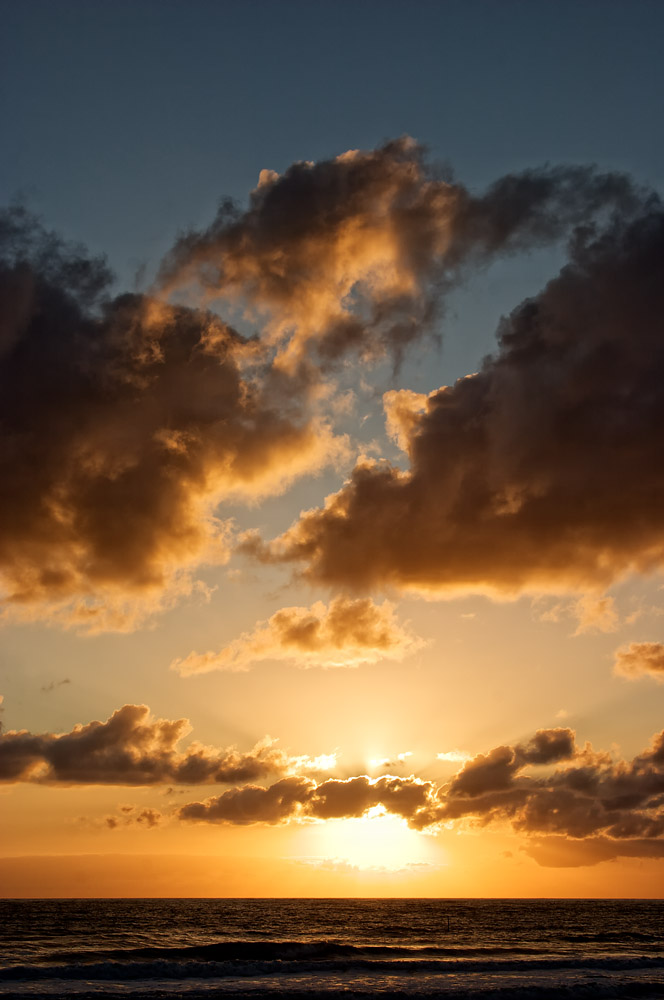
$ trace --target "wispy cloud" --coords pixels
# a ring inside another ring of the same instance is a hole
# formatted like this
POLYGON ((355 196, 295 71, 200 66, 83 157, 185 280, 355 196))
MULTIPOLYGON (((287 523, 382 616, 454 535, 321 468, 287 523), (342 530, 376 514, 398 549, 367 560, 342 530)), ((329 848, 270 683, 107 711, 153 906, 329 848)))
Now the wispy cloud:
POLYGON ((65 678, 57 681, 52 681, 46 684, 42 685, 40 690, 44 693, 50 693, 62 686, 71 684, 71 680, 69 678, 65 678))
POLYGON ((614 668, 614 674, 633 680, 640 677, 649 676, 664 683, 664 644, 657 642, 633 642, 617 649, 615 653, 614 668))

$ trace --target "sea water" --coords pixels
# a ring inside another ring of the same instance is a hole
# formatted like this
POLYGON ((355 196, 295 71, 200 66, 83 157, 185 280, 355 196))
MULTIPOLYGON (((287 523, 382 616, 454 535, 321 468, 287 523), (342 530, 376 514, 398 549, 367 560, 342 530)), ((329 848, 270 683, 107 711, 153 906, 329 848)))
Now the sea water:
POLYGON ((435 997, 491 1000, 637 998, 664 997, 664 901, 608 900, 283 899, 150 899, 142 900, 0 900, 0 995, 14 997, 102 997, 163 998, 264 997, 435 997))

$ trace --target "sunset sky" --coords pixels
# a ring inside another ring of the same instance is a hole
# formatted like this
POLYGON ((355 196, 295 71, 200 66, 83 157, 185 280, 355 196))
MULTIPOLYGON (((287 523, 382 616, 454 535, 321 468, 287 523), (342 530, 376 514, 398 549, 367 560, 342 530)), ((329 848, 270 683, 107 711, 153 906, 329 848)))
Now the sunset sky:
POLYGON ((0 388, 0 893, 9 896, 660 896, 664 895, 664 270, 663 6, 655 2, 347 2, 159 0, 105 3, 4 1, 1 47, 0 388))

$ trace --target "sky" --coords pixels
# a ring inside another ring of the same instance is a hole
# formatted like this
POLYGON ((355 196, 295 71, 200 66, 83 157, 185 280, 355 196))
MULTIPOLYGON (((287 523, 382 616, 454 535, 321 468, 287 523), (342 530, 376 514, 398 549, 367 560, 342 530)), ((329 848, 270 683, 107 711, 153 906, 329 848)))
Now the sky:
POLYGON ((663 380, 664 140, 661 127, 663 8, 658 2, 298 2, 3 2, 0 71, 0 817, 0 891, 7 896, 657 896, 664 891, 664 567, 663 380))

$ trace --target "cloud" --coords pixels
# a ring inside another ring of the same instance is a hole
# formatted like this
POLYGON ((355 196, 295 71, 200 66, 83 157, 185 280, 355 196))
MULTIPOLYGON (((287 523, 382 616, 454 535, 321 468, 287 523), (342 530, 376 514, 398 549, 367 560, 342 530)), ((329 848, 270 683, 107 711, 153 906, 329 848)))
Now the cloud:
POLYGON ((367 761, 367 765, 373 770, 392 771, 403 768, 407 763, 409 758, 414 756, 412 751, 405 751, 386 757, 372 758, 367 761))
POLYGON ((163 264, 162 280, 168 289, 195 282, 211 295, 242 304, 249 313, 262 319, 266 338, 279 348, 279 366, 292 369, 313 353, 318 363, 332 363, 352 349, 369 358, 388 352, 400 356, 407 345, 431 327, 435 298, 431 285, 449 236, 445 223, 457 199, 456 188, 434 179, 419 145, 405 137, 372 151, 349 151, 325 162, 296 162, 282 175, 264 170, 246 213, 225 202, 208 230, 183 235, 163 264))
POLYGON ((116 829, 126 826, 136 824, 151 830, 163 822, 164 818, 163 814, 158 810, 148 807, 138 810, 133 805, 120 806, 121 816, 111 815, 107 816, 104 822, 109 829, 116 829))
POLYGON ((296 776, 283 779, 270 787, 250 786, 229 790, 216 797, 182 806, 177 813, 178 819, 202 822, 218 822, 238 824, 266 823, 273 824, 295 819, 311 818, 324 819, 359 817, 381 805, 386 811, 407 818, 412 818, 427 804, 433 788, 432 784, 415 777, 402 778, 387 775, 374 779, 363 775, 344 779, 328 779, 319 783, 312 779, 296 776))
POLYGON ((463 185, 441 177, 441 171, 427 161, 425 150, 407 135, 370 151, 351 150, 325 162, 295 162, 283 175, 264 170, 245 213, 226 201, 207 230, 183 234, 162 265, 162 281, 166 289, 194 284, 213 297, 232 301, 263 320, 266 338, 279 347, 279 367, 292 370, 306 358, 329 364, 356 350, 366 359, 388 353, 399 360, 412 343, 430 330, 446 291, 470 268, 497 256, 557 240, 573 226, 611 207, 629 208, 636 194, 625 176, 598 173, 592 168, 547 168, 504 177, 481 196, 472 195, 463 185))
POLYGON ((313 410, 306 377, 270 377, 269 367, 254 358, 256 347, 213 313, 133 294, 110 297, 111 276, 103 261, 45 231, 23 208, 0 212, 0 473, 4 486, 0 503, 0 599, 6 615, 29 620, 37 616, 90 630, 133 627, 145 616, 192 589, 191 570, 200 563, 227 560, 230 522, 220 519, 215 509, 224 498, 254 498, 281 491, 298 476, 314 472, 345 454, 346 445, 313 410))
MULTIPOLYGON (((335 411, 326 369, 354 352, 366 359, 388 355, 398 361, 416 340, 431 333, 449 289, 474 268, 502 255, 568 237, 577 226, 575 259, 592 271, 590 224, 604 223, 610 214, 632 215, 644 197, 626 177, 583 167, 544 168, 502 178, 479 196, 442 175, 413 140, 404 137, 371 151, 350 151, 322 163, 294 163, 282 176, 265 170, 245 213, 226 204, 207 230, 182 236, 164 262, 154 294, 112 294, 112 277, 105 262, 49 232, 21 207, 0 213, 0 476, 5 486, 0 503, 0 617, 25 621, 44 620, 87 631, 128 630, 198 589, 193 574, 199 564, 223 563, 229 556, 233 526, 218 505, 279 493, 297 478, 349 457, 348 440, 335 435, 323 411, 335 411), (196 286, 197 300, 245 312, 261 332, 247 339, 214 312, 181 304, 185 286, 196 286), (178 305, 166 300, 178 288, 178 305)), ((503 362, 491 362, 475 381, 427 398, 393 397, 391 430, 411 456, 412 473, 364 465, 327 511, 305 517, 281 555, 309 561, 312 576, 356 586, 376 582, 423 588, 482 582, 504 563, 504 547, 519 542, 514 568, 497 586, 521 586, 525 553, 536 543, 549 577, 557 571, 531 517, 516 513, 547 490, 546 476, 528 466, 532 455, 546 456, 546 408, 540 411, 544 378, 567 385, 565 344, 552 340, 539 364, 522 347, 532 310, 524 307, 503 334, 503 362), (534 374, 531 392, 512 392, 510 379, 524 369, 534 374), (476 420, 476 402, 491 424, 490 443, 476 420), (335 519, 342 512, 347 536, 336 550, 335 519), (497 515, 515 515, 513 531, 496 530, 497 515), (526 424, 536 440, 528 448, 514 436, 526 424), (382 512, 362 526, 372 496, 382 512), (401 510, 411 530, 399 531, 401 510), (492 479, 483 491, 479 469, 492 479)), ((632 290, 642 295, 636 344, 648 336, 649 271, 623 267, 620 309, 597 297, 612 320, 604 339, 612 345, 632 290)), ((631 365, 615 360, 623 376, 616 396, 647 428, 649 393, 631 398, 643 381, 635 348, 631 365)), ((613 400, 612 355, 609 349, 598 380, 613 400)), ((618 229, 605 255, 635 248, 618 229)), ((604 321, 600 315, 590 323, 591 340, 604 321)), ((641 533, 653 539, 647 516, 641 533)), ((620 431, 627 451, 628 426, 620 431)))
POLYGON ((527 744, 498 748, 486 756, 480 755, 467 763, 448 785, 439 787, 414 775, 406 776, 383 775, 377 778, 359 775, 343 779, 329 778, 322 781, 299 775, 288 777, 268 787, 253 785, 228 790, 219 796, 182 806, 177 813, 179 819, 211 822, 248 823, 277 823, 294 819, 313 818, 324 819, 359 817, 378 807, 407 820, 413 827, 422 828, 440 821, 443 798, 474 797, 487 791, 508 788, 515 774, 529 764, 550 764, 575 756, 574 735, 570 729, 539 730, 527 744))
POLYGON ((656 642, 633 642, 617 649, 615 654, 614 673, 632 680, 644 676, 650 676, 661 682, 664 682, 664 645, 656 642))
POLYGON ((332 756, 314 758, 290 755, 274 746, 274 741, 267 737, 244 754, 233 747, 218 749, 193 742, 182 752, 177 745, 192 730, 187 719, 169 720, 152 718, 146 705, 126 705, 116 711, 104 722, 94 721, 62 734, 33 734, 26 731, 0 732, 0 782, 34 781, 42 783, 130 785, 228 783, 251 781, 288 774, 294 771, 316 772, 327 769, 336 759, 332 756))
MULTIPOLYGON (((656 195, 644 196, 639 211, 614 212, 607 222, 579 226, 570 242, 568 263, 539 295, 522 303, 499 327, 499 348, 475 373, 424 397, 391 393, 386 398, 389 429, 407 451, 410 466, 406 472, 386 462, 358 462, 349 482, 317 509, 307 511, 281 536, 268 545, 255 535, 245 536, 241 548, 262 561, 297 563, 314 583, 362 590, 391 588, 438 595, 478 592, 511 597, 522 592, 562 592, 604 588, 632 572, 649 572, 664 566, 664 474, 660 460, 664 389, 657 373, 664 363, 661 323, 664 301, 661 262, 664 251, 664 211, 656 195)), ((579 608, 583 623, 613 628, 612 607, 579 608)), ((574 190, 574 174, 562 174, 574 190)))
POLYGON ((471 759, 471 755, 463 751, 456 749, 453 750, 442 752, 436 754, 436 759, 444 762, 453 763, 461 763, 471 759))
POLYGON ((280 780, 268 788, 254 785, 231 789, 227 793, 199 802, 188 803, 177 811, 178 819, 211 822, 225 822, 242 825, 254 823, 275 823, 282 822, 301 812, 301 806, 315 787, 315 783, 306 778, 294 776, 280 780))
MULTIPOLYGON (((595 594, 585 594, 576 599, 556 601, 552 603, 545 597, 541 595, 532 599, 533 616, 539 621, 557 623, 568 617, 575 619, 577 623, 573 636, 577 636, 590 632, 599 632, 608 633, 617 631, 621 624, 621 619, 613 597, 607 596, 599 597, 595 594)), ((633 616, 627 616, 623 621, 628 624, 633 616)))
POLYGON ((65 678, 58 681, 52 681, 46 684, 42 685, 40 690, 45 693, 50 693, 59 687, 70 684, 71 680, 69 678, 65 678))
POLYGON ((393 865, 389 866, 378 864, 371 865, 365 864, 354 864, 344 858, 334 857, 295 857, 290 859, 293 863, 324 871, 335 872, 342 874, 365 872, 379 873, 381 877, 399 875, 403 873, 415 874, 432 872, 445 867, 444 865, 427 862, 405 862, 397 866, 393 865))
MULTIPOLYGON (((0 781, 69 785, 122 785, 126 786, 226 784, 233 786, 217 796, 185 804, 172 813, 179 820, 230 824, 276 823, 369 816, 375 809, 402 818, 412 829, 423 830, 444 826, 510 823, 540 863, 560 863, 539 844, 562 838, 598 845, 596 861, 611 856, 660 856, 664 840, 664 731, 656 735, 646 749, 627 762, 576 744, 574 731, 561 727, 539 730, 528 741, 499 746, 471 758, 447 781, 439 785, 415 775, 322 777, 322 772, 336 766, 335 754, 322 757, 294 756, 276 748, 268 737, 244 753, 233 747, 222 749, 191 743, 181 751, 178 746, 191 729, 187 720, 154 719, 146 706, 125 705, 104 722, 92 722, 62 734, 34 734, 24 731, 0 732, 0 781)), ((135 822, 152 828, 163 820, 162 813, 127 805, 105 821, 112 829, 135 822)))
POLYGON ((606 597, 598 598, 593 595, 584 595, 576 603, 574 607, 574 613, 579 621, 574 635, 579 635, 583 633, 597 631, 607 633, 616 631, 621 623, 612 597, 606 597))
POLYGON ((266 787, 253 784, 227 790, 220 795, 182 806, 174 813, 179 820, 230 824, 274 823, 365 816, 377 808, 403 818, 412 828, 422 830, 442 825, 508 823, 525 838, 525 850, 543 864, 593 863, 610 857, 627 856, 651 857, 664 856, 664 732, 655 736, 650 746, 631 761, 615 761, 606 753, 596 753, 588 746, 579 750, 572 730, 558 728, 537 731, 527 743, 499 746, 466 762, 448 782, 437 786, 414 775, 317 779, 295 774, 266 787), (581 861, 558 860, 546 846, 571 841, 568 853, 581 861))
POLYGON ((396 621, 392 604, 385 602, 379 606, 369 599, 355 599, 339 596, 326 605, 319 601, 310 607, 289 607, 281 609, 266 622, 260 622, 252 632, 244 633, 219 652, 191 653, 184 659, 175 659, 170 667, 183 675, 220 670, 248 670, 255 661, 270 659, 293 661, 304 667, 353 667, 363 663, 374 663, 381 659, 401 659, 420 648, 424 643, 396 621))
MULTIPOLYGON (((235 785, 220 794, 173 809, 175 820, 239 825, 268 824, 365 817, 384 812, 399 817, 415 830, 508 823, 524 838, 522 849, 542 865, 557 866, 594 864, 617 857, 664 857, 664 731, 630 761, 615 760, 608 754, 577 746, 573 731, 563 727, 539 730, 526 742, 499 746, 465 761, 459 771, 441 785, 412 774, 321 778, 320 773, 336 763, 334 758, 291 757, 266 740, 244 754, 233 748, 222 750, 192 744, 180 753, 176 747, 189 728, 187 720, 153 720, 145 706, 125 706, 105 722, 76 727, 70 734, 34 736, 26 732, 0 734, 0 774, 1 780, 69 784, 151 785, 170 782, 184 785, 222 783, 235 785)), ((124 805, 103 821, 112 829, 137 824, 151 829, 166 820, 160 810, 124 805)))
POLYGON ((462 798, 474 799, 489 793, 502 792, 512 787, 515 776, 527 765, 547 765, 572 758, 577 754, 573 731, 567 728, 538 730, 527 744, 496 747, 487 754, 480 754, 466 761, 463 767, 452 779, 445 794, 451 799, 462 798))
POLYGON ((623 857, 660 859, 664 857, 664 840, 614 840, 604 837, 592 837, 582 840, 571 840, 565 837, 530 838, 521 849, 539 864, 546 867, 574 867, 589 866, 623 857))
POLYGON ((539 732, 527 745, 497 747, 486 755, 479 755, 465 765, 438 794, 439 805, 433 814, 439 820, 452 821, 464 818, 483 823, 509 820, 518 832, 530 835, 564 836, 579 839, 601 836, 613 841, 661 838, 664 834, 664 732, 655 736, 651 745, 630 762, 613 760, 606 754, 596 754, 587 746, 582 751, 576 748, 571 730, 558 729, 539 732), (534 776, 526 771, 527 764, 548 764, 570 762, 543 776, 534 776))
POLYGON ((575 735, 570 728, 558 728, 537 731, 527 744, 516 745, 515 752, 517 759, 527 764, 546 765, 573 758, 576 754, 575 735))

